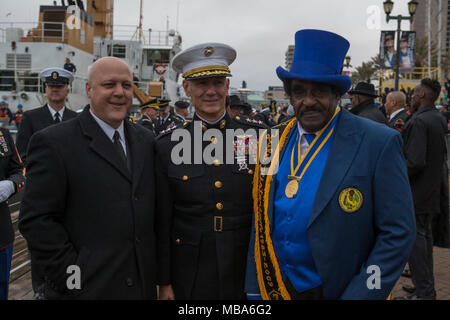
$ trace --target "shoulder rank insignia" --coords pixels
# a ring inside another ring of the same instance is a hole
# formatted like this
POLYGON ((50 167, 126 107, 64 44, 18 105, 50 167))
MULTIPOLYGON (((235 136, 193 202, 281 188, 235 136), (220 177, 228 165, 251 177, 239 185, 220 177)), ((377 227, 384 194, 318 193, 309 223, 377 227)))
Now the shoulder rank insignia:
POLYGON ((343 211, 349 213, 353 213, 360 209, 363 203, 363 196, 361 192, 357 189, 353 187, 352 187, 344 189, 340 192, 338 200, 340 206, 343 211))

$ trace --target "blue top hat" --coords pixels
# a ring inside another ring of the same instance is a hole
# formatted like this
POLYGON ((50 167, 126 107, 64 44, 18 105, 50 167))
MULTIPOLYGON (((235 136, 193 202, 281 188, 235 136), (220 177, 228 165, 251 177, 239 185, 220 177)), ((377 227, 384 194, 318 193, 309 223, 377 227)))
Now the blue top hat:
POLYGON ((345 94, 350 88, 352 83, 349 77, 341 74, 342 67, 345 57, 350 45, 346 39, 334 33, 320 30, 306 29, 295 32, 295 47, 292 65, 289 72, 279 66, 276 70, 278 76, 283 82, 287 79, 295 79, 326 83, 335 86, 339 91, 341 95, 345 94))

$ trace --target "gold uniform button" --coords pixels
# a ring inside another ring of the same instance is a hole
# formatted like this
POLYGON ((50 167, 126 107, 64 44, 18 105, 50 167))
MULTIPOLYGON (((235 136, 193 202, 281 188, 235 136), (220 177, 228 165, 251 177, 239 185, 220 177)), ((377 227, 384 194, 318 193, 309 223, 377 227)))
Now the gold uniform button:
POLYGON ((188 179, 188 175, 187 177, 186 175, 182 177, 183 182, 184 181, 187 181, 188 179))
POLYGON ((218 203, 217 202, 216 207, 218 210, 222 210, 223 208, 223 204, 222 203, 218 203))
POLYGON ((248 170, 249 175, 250 174, 253 174, 253 170, 249 169, 251 170, 248 170))
POLYGON ((218 166, 220 166, 220 161, 216 159, 213 161, 213 165, 217 167, 218 166))
POLYGON ((222 188, 223 185, 221 181, 216 181, 215 183, 215 187, 219 189, 222 188))
POLYGON ((176 239, 176 244, 179 244, 177 245, 181 244, 181 240, 180 239, 176 239))

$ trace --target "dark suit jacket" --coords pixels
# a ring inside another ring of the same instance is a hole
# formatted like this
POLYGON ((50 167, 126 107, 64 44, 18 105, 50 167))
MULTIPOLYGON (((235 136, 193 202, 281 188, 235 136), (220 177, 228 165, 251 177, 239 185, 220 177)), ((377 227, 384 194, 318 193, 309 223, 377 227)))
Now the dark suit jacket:
MULTIPOLYGON (((19 157, 12 138, 9 132, 6 128, 0 128, 0 181, 9 180, 13 182, 15 190, 14 194, 22 189, 25 181, 23 173, 23 168, 22 163, 19 157)), ((5 247, 13 243, 14 239, 14 233, 11 221, 10 212, 8 207, 8 203, 5 201, 0 204, 0 250, 5 247)))
MULTIPOLYGON (((46 103, 44 106, 31 110, 24 112, 18 131, 16 144, 23 161, 27 160, 26 159, 26 153, 29 141, 31 137, 34 133, 47 127, 54 124, 54 121, 46 103)), ((74 118, 79 114, 71 110, 66 107, 61 121, 65 121, 74 118)))
POLYGON ((375 105, 373 100, 367 100, 353 107, 350 111, 352 113, 361 117, 367 118, 374 121, 385 124, 389 124, 386 118, 380 110, 375 105))
POLYGON ((429 105, 422 108, 415 112, 407 122, 403 136, 404 140, 404 151, 408 169, 408 174, 410 181, 416 214, 424 214, 431 213, 436 214, 440 212, 440 192, 442 171, 446 148, 445 134, 447 130, 447 126, 444 119, 433 105, 429 105))
POLYGON ((132 163, 132 175, 111 141, 92 117, 87 106, 79 117, 47 128, 36 133, 30 141, 27 168, 27 185, 21 205, 19 227, 29 246, 33 263, 44 276, 46 298, 57 299, 156 299, 156 274, 154 221, 155 189, 154 166, 154 138, 149 130, 124 120, 127 144, 132 163), (69 265, 78 265, 81 270, 81 290, 66 290, 66 270, 69 265))
POLYGON ((390 120, 388 120, 388 123, 391 128, 395 128, 394 127, 395 122, 399 119, 402 119, 406 125, 407 120, 409 116, 408 113, 407 114, 405 110, 403 110, 397 114, 390 120))

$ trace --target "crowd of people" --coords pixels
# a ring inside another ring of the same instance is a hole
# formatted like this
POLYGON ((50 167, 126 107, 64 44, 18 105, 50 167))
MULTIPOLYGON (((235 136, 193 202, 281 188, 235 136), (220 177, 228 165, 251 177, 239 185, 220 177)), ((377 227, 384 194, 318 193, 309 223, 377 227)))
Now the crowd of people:
POLYGON ((433 227, 439 218, 438 227, 447 226, 439 235, 441 245, 448 246, 448 186, 446 163, 446 122, 434 105, 441 88, 437 80, 425 79, 414 89, 408 110, 403 92, 388 92, 384 106, 386 115, 375 105, 376 91, 370 83, 359 83, 351 89, 352 80, 340 72, 350 43, 340 35, 323 30, 300 30, 295 35, 295 48, 291 70, 277 67, 276 72, 291 103, 278 109, 273 102, 257 114, 236 96, 229 96, 231 65, 236 58, 236 50, 223 43, 203 43, 179 52, 171 62, 173 69, 183 77, 182 87, 191 102, 179 101, 171 108, 171 101, 157 98, 141 104, 142 117, 136 124, 128 120, 133 96, 133 77, 129 67, 123 60, 113 57, 98 58, 89 69, 86 93, 90 102, 79 115, 64 106, 74 74, 65 69, 51 68, 42 71, 48 104, 23 113, 15 146, 7 130, 0 130, 3 178, 0 182, 0 271, 0 299, 7 299, 9 274, 14 238, 6 200, 24 188, 19 217, 19 230, 26 240, 31 258, 32 284, 36 299, 72 299, 259 300, 388 299, 407 262, 415 286, 411 294, 400 298, 408 300, 435 299, 432 258, 433 227), (348 91, 353 106, 348 110, 339 106, 339 101, 348 91), (187 120, 190 103, 194 109, 192 120, 187 120))

